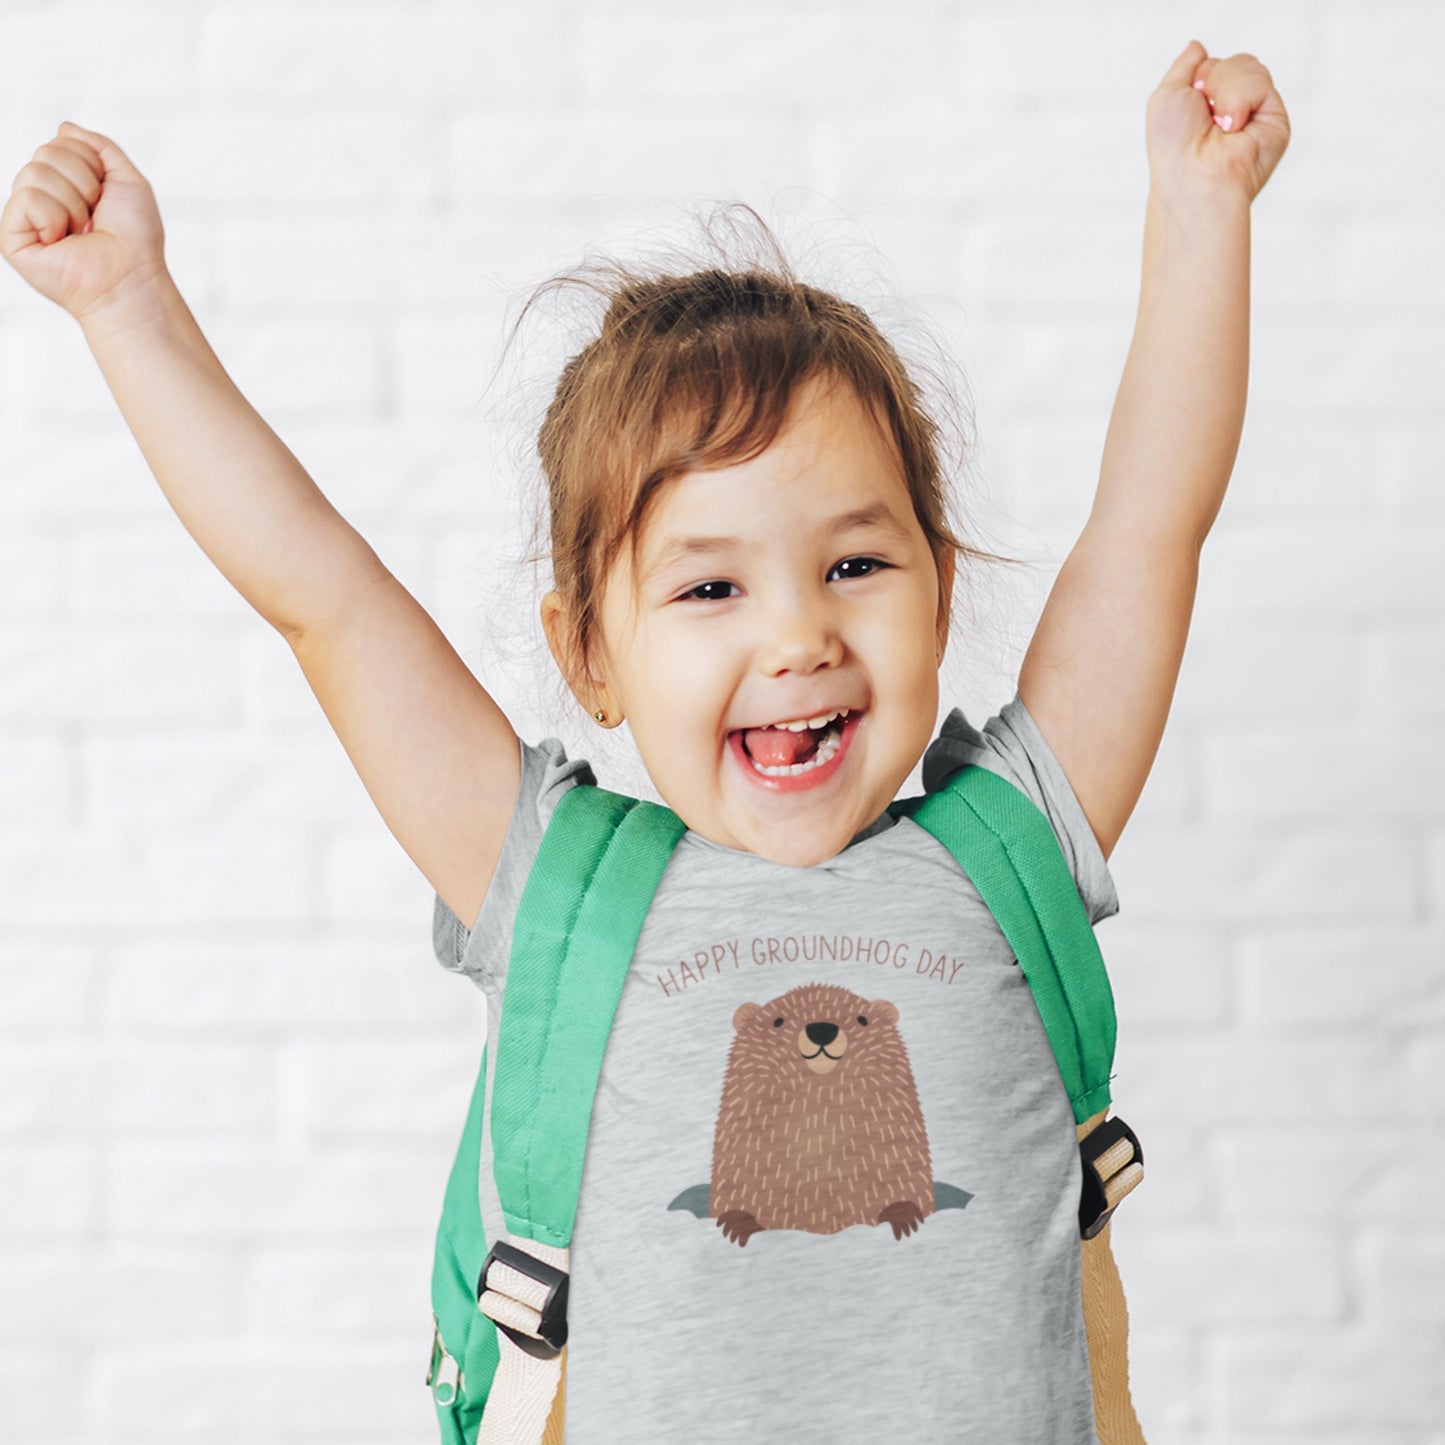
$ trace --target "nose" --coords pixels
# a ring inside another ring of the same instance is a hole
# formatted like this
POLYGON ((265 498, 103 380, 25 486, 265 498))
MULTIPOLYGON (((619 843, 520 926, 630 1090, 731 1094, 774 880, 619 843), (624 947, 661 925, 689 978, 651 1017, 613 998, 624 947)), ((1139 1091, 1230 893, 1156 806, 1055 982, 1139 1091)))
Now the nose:
POLYGON ((844 645, 827 601, 806 598, 791 590, 779 596, 760 620, 762 633, 758 649, 760 666, 769 676, 787 672, 807 674, 821 667, 836 666, 843 660, 844 645))
POLYGON ((807 1025, 805 1031, 807 1036, 812 1043, 825 1047, 833 1042, 837 1036, 839 1031, 838 1026, 830 1022, 812 1022, 807 1025))

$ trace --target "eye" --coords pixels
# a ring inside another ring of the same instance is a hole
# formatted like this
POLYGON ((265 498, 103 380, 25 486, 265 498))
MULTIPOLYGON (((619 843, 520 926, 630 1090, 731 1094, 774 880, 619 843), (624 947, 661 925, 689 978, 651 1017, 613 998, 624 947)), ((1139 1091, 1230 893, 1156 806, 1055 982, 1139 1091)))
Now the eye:
POLYGON ((866 1027, 868 1023, 867 1017, 862 1015, 857 1016, 857 1021, 860 1026, 866 1027))
POLYGON ((875 557, 861 556, 844 559, 834 566, 834 571, 844 568, 854 569, 842 580, 857 579, 871 575, 875 572, 892 566, 875 557), (868 570, 856 570, 864 567, 868 570))
POLYGON ((783 1026, 785 1021, 783 1017, 779 1017, 774 1020, 774 1026, 775 1028, 783 1026))
POLYGON ((727 600, 726 596, 716 595, 699 595, 707 592, 711 589, 726 589, 736 585, 726 581, 714 580, 699 585, 680 595, 676 600, 683 601, 695 598, 700 601, 716 601, 727 600))

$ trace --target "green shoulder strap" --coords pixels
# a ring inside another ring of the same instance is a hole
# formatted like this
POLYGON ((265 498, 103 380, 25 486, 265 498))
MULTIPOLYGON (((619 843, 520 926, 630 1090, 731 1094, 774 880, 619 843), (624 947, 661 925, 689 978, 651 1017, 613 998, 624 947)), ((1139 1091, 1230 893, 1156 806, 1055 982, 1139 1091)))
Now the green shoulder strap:
POLYGON ((1076 1123, 1082 1123, 1110 1105, 1109 1084, 1115 1049, 1116 1025, 1113 995, 1092 925, 1050 822, 1031 798, 1013 783, 980 765, 965 765, 933 793, 896 801, 889 810, 926 828, 948 849, 974 884, 1008 939, 1031 989, 1073 1107, 1076 1123))
POLYGON ((670 809, 582 783, 563 794, 548 825, 519 903, 499 1028, 491 1123, 495 1182, 509 1232, 559 1247, 569 1247, 579 1196, 587 1136, 603 1055, 628 969, 653 895, 685 825, 670 809))
POLYGON ((484 1047, 462 1138, 451 1170, 437 1235, 431 1292, 436 1323, 427 1382, 433 1390, 443 1442, 466 1445, 474 1439, 499 1360, 496 1325, 477 1308, 478 1285, 489 1247, 481 1216, 479 1175, 484 1116, 490 1111, 496 1185, 509 1232, 562 1247, 569 1244, 580 1192, 582 1167, 601 1060, 629 965, 655 888, 685 825, 670 810, 585 784, 563 794, 546 829, 518 906, 499 1028, 491 1101, 487 1101, 487 1051, 484 1047))

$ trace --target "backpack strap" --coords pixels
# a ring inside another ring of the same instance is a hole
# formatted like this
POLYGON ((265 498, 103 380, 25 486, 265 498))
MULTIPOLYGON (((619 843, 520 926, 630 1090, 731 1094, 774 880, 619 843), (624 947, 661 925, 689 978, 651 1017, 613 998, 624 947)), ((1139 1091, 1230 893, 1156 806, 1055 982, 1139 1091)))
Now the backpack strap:
POLYGON ((1112 992, 1092 925, 1051 824, 1031 798, 1009 780, 982 766, 970 764, 955 771, 935 792, 895 802, 889 810, 912 819, 944 844, 972 881, 1004 933, 1027 980, 1047 1034, 1078 1126, 1095 1121, 1079 1143, 1084 1170, 1079 1222, 1083 1239, 1093 1238, 1107 1223, 1115 1205, 1143 1178, 1142 1146, 1123 1119, 1107 1119, 1117 1022, 1112 992))
POLYGON ((494 1176, 509 1237, 492 1245, 477 1282, 478 1308, 496 1322, 501 1353, 477 1437, 478 1445, 520 1445, 560 1436, 561 1351, 565 1344, 569 1253, 593 1105, 605 1048, 636 944, 658 883, 686 824, 666 807, 580 783, 559 798, 526 883, 517 912, 499 1029, 490 1118, 494 1176))

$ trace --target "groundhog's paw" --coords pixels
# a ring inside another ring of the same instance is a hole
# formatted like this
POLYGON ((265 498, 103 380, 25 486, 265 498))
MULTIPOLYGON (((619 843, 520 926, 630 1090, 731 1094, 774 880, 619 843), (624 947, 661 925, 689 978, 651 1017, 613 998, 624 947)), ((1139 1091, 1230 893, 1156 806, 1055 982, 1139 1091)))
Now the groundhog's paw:
POLYGON ((761 1229, 756 1217, 747 1211, 731 1210, 718 1217, 718 1225, 725 1237, 741 1246, 745 1246, 749 1238, 761 1229))
POLYGON ((891 1204, 880 1213, 877 1223, 886 1223, 891 1226, 896 1240, 915 1231, 924 1217, 914 1200, 902 1200, 891 1204))

